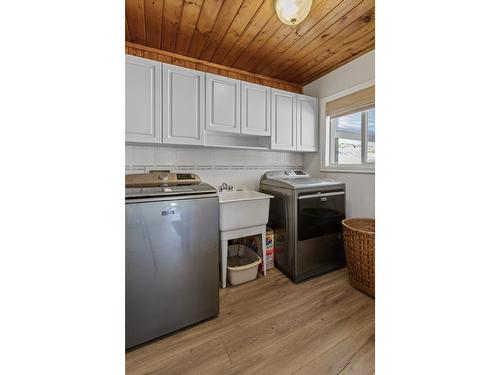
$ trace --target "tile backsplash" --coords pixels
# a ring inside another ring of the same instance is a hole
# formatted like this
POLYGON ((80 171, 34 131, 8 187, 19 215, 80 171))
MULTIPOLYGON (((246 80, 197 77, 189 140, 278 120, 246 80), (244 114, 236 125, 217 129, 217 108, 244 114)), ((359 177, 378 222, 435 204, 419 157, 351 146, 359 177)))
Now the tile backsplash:
POLYGON ((197 147, 165 146, 144 146, 126 145, 126 163, 125 167, 126 173, 142 173, 156 169, 167 169, 180 172, 186 171, 198 174, 202 180, 216 187, 225 182, 236 187, 258 190, 260 177, 266 170, 287 169, 303 169, 303 153, 260 150, 230 149, 197 147))

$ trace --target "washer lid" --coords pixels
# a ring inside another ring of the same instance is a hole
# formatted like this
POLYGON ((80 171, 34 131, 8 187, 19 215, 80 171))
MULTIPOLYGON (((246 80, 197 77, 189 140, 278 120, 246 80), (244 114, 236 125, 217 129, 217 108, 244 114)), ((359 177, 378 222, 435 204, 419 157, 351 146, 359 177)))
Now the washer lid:
POLYGON ((129 200, 141 198, 174 196, 187 195, 206 194, 213 193, 216 197, 217 189, 206 183, 198 183, 200 184, 188 185, 167 186, 149 187, 129 187, 125 189, 125 199, 129 200))
POLYGON ((285 170, 283 171, 269 171, 264 174, 261 179, 261 185, 265 185, 293 189, 320 188, 329 187, 344 187, 344 182, 322 177, 312 177, 305 172, 300 170, 285 170))

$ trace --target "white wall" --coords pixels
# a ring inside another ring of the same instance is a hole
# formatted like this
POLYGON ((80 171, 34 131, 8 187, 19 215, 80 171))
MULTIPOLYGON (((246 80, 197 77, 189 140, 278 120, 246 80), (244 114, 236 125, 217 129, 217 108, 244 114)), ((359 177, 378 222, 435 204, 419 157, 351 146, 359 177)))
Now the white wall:
POLYGON ((144 146, 126 145, 126 163, 125 167, 126 173, 144 173, 153 169, 167 169, 180 172, 190 172, 198 174, 202 180, 216 187, 225 182, 236 187, 258 190, 261 175, 267 170, 282 169, 303 169, 303 153, 259 150, 229 149, 202 147, 160 146, 144 146))
MULTIPOLYGON (((347 194, 346 201, 346 217, 375 217, 375 174, 345 173, 334 173, 328 172, 324 173, 320 171, 320 157, 318 152, 313 154, 304 154, 304 166, 307 172, 314 176, 323 176, 340 180, 345 181, 347 194)), ((375 79, 375 50, 366 54, 314 81, 304 87, 304 94, 308 95, 317 96, 320 100, 325 97, 332 95, 362 83, 375 79)), ((319 141, 323 143, 324 139, 319 141)))

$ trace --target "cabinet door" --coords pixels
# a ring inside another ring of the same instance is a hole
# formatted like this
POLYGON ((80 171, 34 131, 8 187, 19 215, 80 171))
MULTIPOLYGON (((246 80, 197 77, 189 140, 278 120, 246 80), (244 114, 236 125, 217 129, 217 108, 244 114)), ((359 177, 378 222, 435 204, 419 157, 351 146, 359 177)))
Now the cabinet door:
POLYGON ((200 145, 204 144, 205 99, 205 73, 185 68, 175 66, 163 63, 163 143, 180 144, 200 145))
POLYGON ((206 82, 206 130, 234 133, 240 133, 241 129, 240 122, 240 103, 241 85, 239 80, 229 78, 208 73, 206 75, 207 84, 206 82))
POLYGON ((268 87, 246 82, 241 82, 241 132, 244 134, 248 134, 262 136, 269 136, 271 133, 270 129, 271 115, 271 89, 268 87))
POLYGON ((304 151, 318 151, 318 98, 297 94, 297 150, 304 151))
POLYGON ((272 101, 271 112, 272 137, 271 148, 273 149, 288 150, 296 150, 296 95, 297 94, 281 90, 273 89, 271 97, 272 101))
POLYGON ((161 139, 161 63, 133 56, 126 55, 126 114, 125 119, 126 141, 131 142, 160 143, 161 139))

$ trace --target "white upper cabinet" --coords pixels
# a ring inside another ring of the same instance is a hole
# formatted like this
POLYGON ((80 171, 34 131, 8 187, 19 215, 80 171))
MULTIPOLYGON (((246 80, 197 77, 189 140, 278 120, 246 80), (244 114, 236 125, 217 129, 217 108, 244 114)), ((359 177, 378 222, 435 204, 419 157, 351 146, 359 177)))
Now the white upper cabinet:
POLYGON ((246 134, 262 136, 269 136, 271 133, 271 90, 269 87, 241 81, 241 133, 246 134))
POLYGON ((241 81, 208 73, 206 75, 206 130, 233 133, 241 133, 240 112, 241 81))
POLYGON ((189 145, 202 145, 224 147, 247 147, 305 152, 314 152, 319 150, 318 129, 318 98, 311 97, 252 83, 163 63, 126 54, 126 142, 189 145))
POLYGON ((272 89, 271 96, 271 125, 272 129, 271 136, 272 137, 271 144, 271 149, 290 150, 296 150, 296 94, 291 92, 276 89, 272 89))
POLYGON ((318 151, 318 98, 297 94, 297 139, 297 151, 318 151))
POLYGON ((162 113, 161 102, 161 63, 154 61, 133 56, 126 55, 126 114, 125 118, 126 142, 161 143, 161 117, 162 113))
POLYGON ((175 144, 204 145, 205 104, 205 73, 198 71, 167 64, 163 64, 163 142, 175 144))

